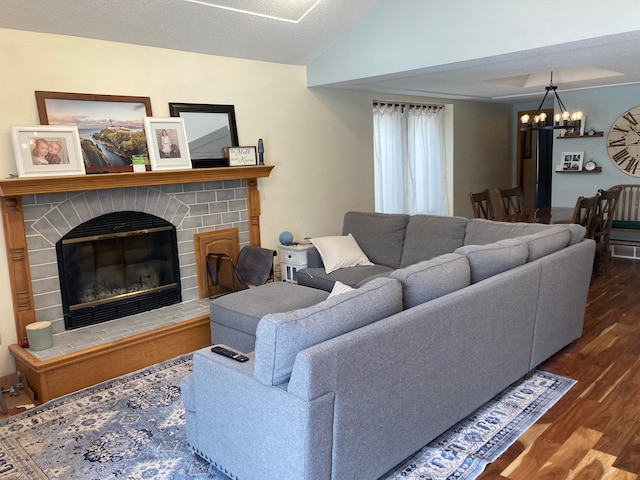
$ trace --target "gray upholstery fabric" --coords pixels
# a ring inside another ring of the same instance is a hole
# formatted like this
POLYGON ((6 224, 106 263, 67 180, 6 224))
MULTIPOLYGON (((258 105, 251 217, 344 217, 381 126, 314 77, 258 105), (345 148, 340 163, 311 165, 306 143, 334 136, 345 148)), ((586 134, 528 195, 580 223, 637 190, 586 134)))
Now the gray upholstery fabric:
POLYGON ((527 223, 518 223, 500 222, 475 218, 469 220, 466 227, 466 233, 464 241, 464 245, 482 245, 491 243, 508 238, 514 238, 546 230, 553 227, 545 224, 527 223))
POLYGON ((570 240, 569 245, 573 245, 583 240, 586 234, 586 228, 581 225, 575 224, 566 224, 567 228, 569 231, 571 236, 570 240))
POLYGON ((404 310, 413 307, 470 285, 470 268, 467 258, 463 255, 450 253, 391 272, 390 277, 399 280, 402 285, 404 310))
POLYGON ((284 312, 310 306, 321 302, 327 298, 328 292, 316 289, 283 282, 274 282, 246 290, 225 295, 212 300, 210 307, 211 333, 212 343, 222 343, 242 352, 249 352, 254 350, 255 342, 255 333, 259 320, 268 313, 284 312))
POLYGON ((343 224, 343 235, 351 234, 372 263, 399 269, 404 245, 406 227, 409 220, 409 215, 399 214, 389 214, 366 212, 347 212, 344 217, 343 224))
POLYGON ((338 281, 353 287, 357 287, 372 277, 388 275, 393 269, 383 265, 361 265, 356 267, 342 268, 327 275, 324 268, 308 268, 302 269, 297 272, 297 280, 299 285, 303 285, 328 291, 331 291, 334 283, 338 281))
POLYGON ((529 255, 527 261, 532 261, 552 253, 566 247, 569 243, 571 234, 568 229, 561 227, 553 227, 539 232, 519 237, 518 240, 526 243, 529 251, 529 255))
POLYGON ((517 239, 506 239, 491 244, 483 245, 471 245, 460 247, 454 252, 466 256, 468 260, 471 270, 471 283, 476 283, 495 275, 525 264, 529 254, 527 244, 517 239))
POLYGON ((412 215, 408 222, 400 267, 405 267, 446 253, 450 253, 464 244, 465 232, 468 219, 461 217, 454 217, 431 215, 412 215))
POLYGON ((266 385, 276 385, 288 380, 297 353, 310 346, 389 316, 402 310, 402 297, 401 286, 397 280, 385 278, 378 278, 358 289, 330 298, 316 305, 310 307, 283 313, 269 314, 263 317, 258 324, 256 332, 255 363, 254 377, 260 382, 266 385))

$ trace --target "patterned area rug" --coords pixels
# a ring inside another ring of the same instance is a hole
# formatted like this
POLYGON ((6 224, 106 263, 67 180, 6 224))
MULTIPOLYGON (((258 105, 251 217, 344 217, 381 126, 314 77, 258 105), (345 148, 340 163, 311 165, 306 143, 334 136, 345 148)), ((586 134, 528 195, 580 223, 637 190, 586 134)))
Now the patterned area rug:
MULTIPOLYGON (((229 480, 226 476, 193 454, 187 445, 184 430, 184 410, 180 398, 179 381, 192 370, 191 355, 186 355, 51 401, 33 409, 0 422, 0 480, 81 479, 155 479, 202 479, 229 480)), ((487 463, 498 457, 512 442, 563 395, 576 382, 542 372, 536 372, 534 376, 505 392, 485 407, 384 476, 385 479, 471 479, 481 473, 487 463)))

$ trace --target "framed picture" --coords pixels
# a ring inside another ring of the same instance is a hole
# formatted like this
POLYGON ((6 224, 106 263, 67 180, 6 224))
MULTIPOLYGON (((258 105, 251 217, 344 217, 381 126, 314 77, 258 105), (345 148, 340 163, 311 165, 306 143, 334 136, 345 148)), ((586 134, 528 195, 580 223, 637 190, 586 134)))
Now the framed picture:
POLYGON ((147 148, 143 122, 145 117, 152 116, 150 101, 149 97, 140 97, 35 91, 40 123, 44 125, 58 125, 77 126, 85 165, 87 173, 98 173, 132 171, 132 155, 147 155, 147 148))
POLYGON ((228 147, 228 166, 242 166, 257 165, 256 147, 252 146, 244 146, 240 147, 228 147))
POLYGON ((144 127, 146 134, 151 170, 168 170, 191 169, 192 167, 183 118, 162 118, 146 117, 144 120, 144 127))
POLYGON ((19 177, 33 177, 75 175, 85 175, 85 170, 77 127, 73 126, 11 126, 13 148, 19 177))
POLYGON ((239 146, 234 106, 232 105, 196 104, 186 103, 169 103, 170 116, 184 118, 185 128, 193 168, 224 167, 228 164, 222 149, 239 146))
POLYGON ((583 150, 578 152, 563 152, 561 157, 562 165, 562 171, 581 171, 583 163, 584 154, 583 150))

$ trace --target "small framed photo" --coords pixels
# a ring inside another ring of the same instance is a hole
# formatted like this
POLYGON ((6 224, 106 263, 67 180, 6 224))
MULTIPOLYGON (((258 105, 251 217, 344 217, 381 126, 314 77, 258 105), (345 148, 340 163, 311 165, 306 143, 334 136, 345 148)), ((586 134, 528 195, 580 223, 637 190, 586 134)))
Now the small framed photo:
POLYGON ((257 165, 256 146, 242 146, 240 147, 228 147, 228 166, 246 166, 257 165))
POLYGON ((583 150, 578 152, 562 152, 561 162, 562 171, 582 171, 583 160, 584 156, 583 150))
POLYGON ((23 177, 34 177, 76 175, 85 175, 85 168, 78 130, 77 126, 12 126, 12 140, 18 176, 23 177))
POLYGON ((177 117, 160 118, 154 117, 145 117, 144 124, 149 156, 151 166, 151 170, 170 170, 191 169, 192 167, 188 145, 185 130, 184 119, 177 117))

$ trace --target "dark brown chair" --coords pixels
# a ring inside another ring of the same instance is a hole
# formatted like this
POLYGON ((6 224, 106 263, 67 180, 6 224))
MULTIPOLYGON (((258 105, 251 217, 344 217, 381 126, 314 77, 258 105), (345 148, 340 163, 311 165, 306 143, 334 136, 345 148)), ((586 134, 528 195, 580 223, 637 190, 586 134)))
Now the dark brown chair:
POLYGON ((614 187, 608 190, 599 189, 593 228, 593 237, 596 242, 596 255, 594 267, 597 271, 602 264, 606 278, 610 278, 610 261, 611 257, 610 250, 610 243, 611 225, 617 209, 618 203, 622 189, 621 187, 614 187))
POLYGON ((477 193, 469 193, 469 197, 471 201, 472 206, 475 218, 481 218, 491 220, 495 220, 495 216, 490 193, 488 189, 484 191, 477 193))
POLYGON ((591 197, 580 196, 577 200, 572 216, 571 223, 582 225, 586 228, 586 232, 585 237, 592 239, 594 238, 595 217, 598 199, 598 195, 591 197))
POLYGON ((523 212, 523 194, 521 186, 505 189, 497 188, 495 189, 498 195, 498 199, 500 204, 499 209, 504 221, 519 222, 525 222, 529 220, 529 214, 523 212))

